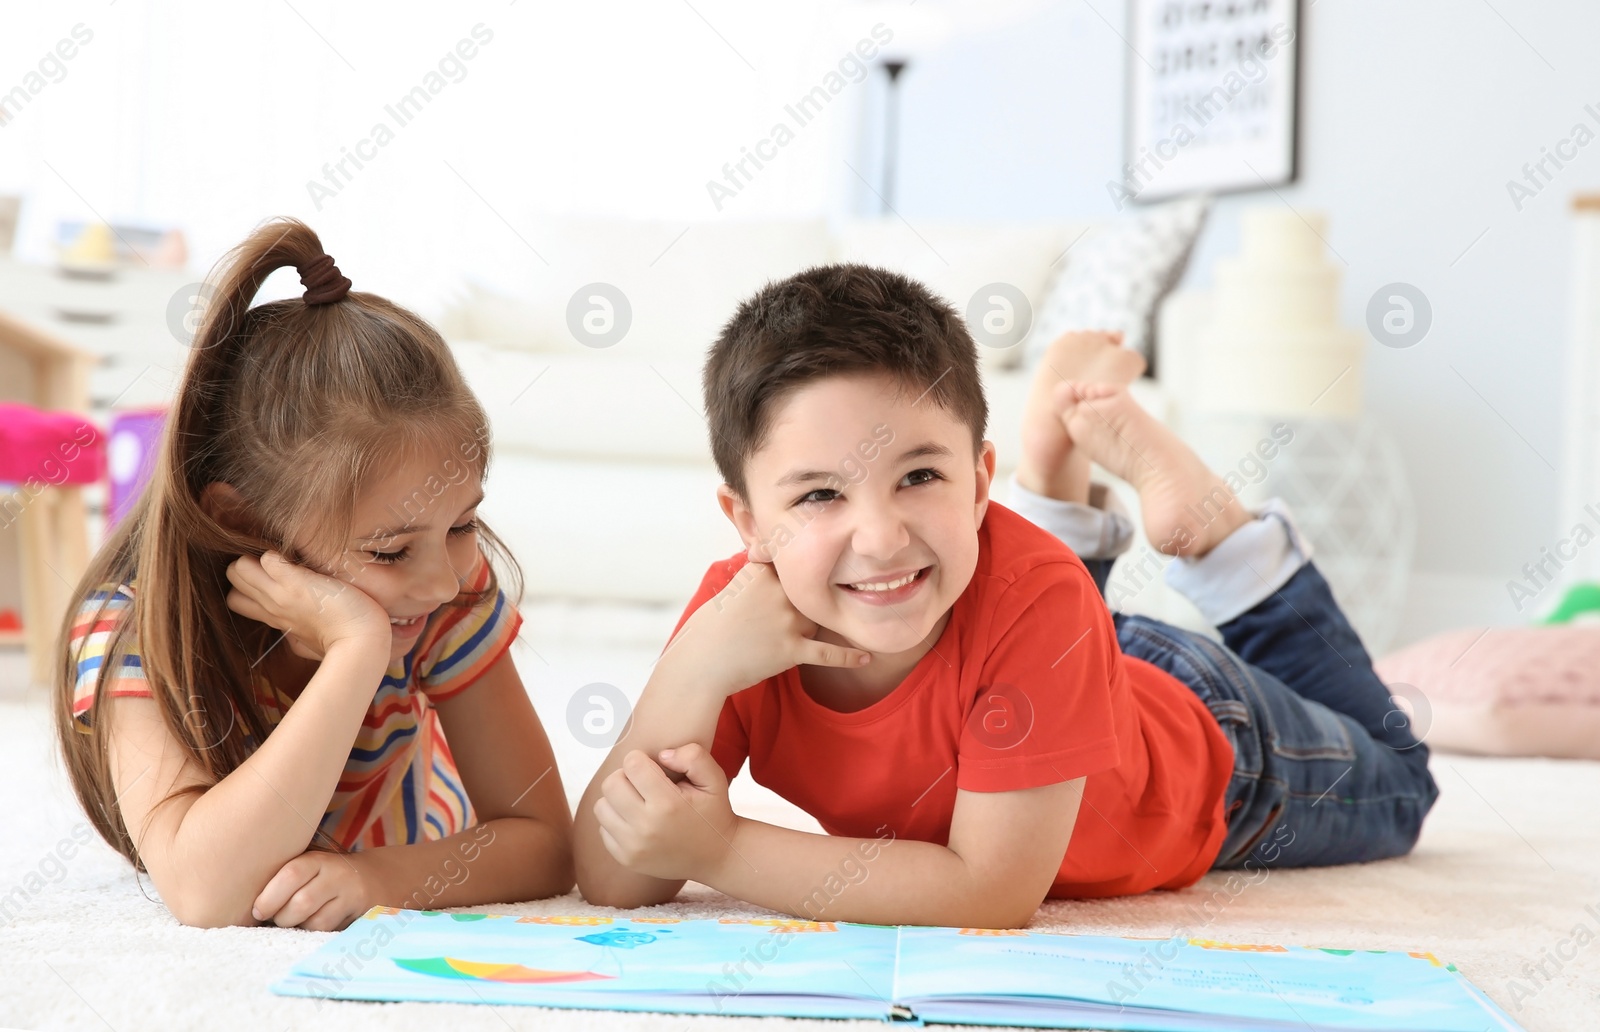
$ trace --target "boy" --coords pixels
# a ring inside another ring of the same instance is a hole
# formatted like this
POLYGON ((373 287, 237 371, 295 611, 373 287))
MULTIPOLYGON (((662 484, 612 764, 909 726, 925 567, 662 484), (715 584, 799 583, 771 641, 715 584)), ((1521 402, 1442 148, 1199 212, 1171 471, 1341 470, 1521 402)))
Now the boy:
POLYGON ((747 551, 711 567, 642 693, 629 730, 596 773, 577 811, 578 885, 592 903, 629 907, 667 902, 691 878, 752 903, 808 919, 1004 928, 1026 925, 1044 897, 1098 897, 1189 886, 1211 867, 1328 864, 1400 855, 1411 849, 1435 794, 1424 747, 1411 736, 1280 504, 1253 515, 1168 431, 1141 411, 1124 390, 1143 362, 1105 334, 1071 334, 1052 346, 1027 406, 1014 512, 989 501, 995 458, 973 342, 955 310, 906 277, 853 264, 815 268, 763 289, 743 304, 712 347, 703 379, 722 505, 747 551), (1227 647, 1149 619, 1110 614, 1101 598, 1105 573, 1132 533, 1125 516, 1092 503, 1090 459, 1138 488, 1147 537, 1175 557, 1167 576, 1220 629, 1227 647), (825 836, 782 829, 735 816, 726 786, 748 757, 752 776, 818 818, 825 836))

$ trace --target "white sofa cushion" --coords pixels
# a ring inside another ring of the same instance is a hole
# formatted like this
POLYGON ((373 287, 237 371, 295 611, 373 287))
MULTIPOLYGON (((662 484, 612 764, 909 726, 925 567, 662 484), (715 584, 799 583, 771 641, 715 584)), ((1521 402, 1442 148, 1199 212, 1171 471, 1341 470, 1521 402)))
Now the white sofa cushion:
POLYGON ((547 264, 523 293, 525 300, 484 305, 482 296, 469 298, 465 326, 447 316, 446 329, 500 346, 543 352, 594 355, 609 352, 640 359, 701 356, 739 302, 768 281, 829 259, 830 243, 822 220, 767 222, 708 221, 691 223, 556 219, 542 222, 528 234, 547 264), (577 290, 598 281, 620 289, 631 307, 631 324, 621 340, 606 348, 585 347, 569 330, 567 311, 577 290))
POLYGON ((699 357, 643 360, 612 349, 580 355, 509 351, 475 342, 455 341, 451 346, 468 382, 489 415, 496 449, 545 455, 711 464, 708 429, 703 417, 699 357))
POLYGON ((740 549, 739 535, 719 510, 715 493, 721 479, 710 464, 654 462, 614 463, 589 459, 552 458, 514 452, 496 455, 485 486, 484 519, 503 538, 524 569, 527 597, 681 605, 692 595, 710 563, 727 557, 740 549))
MULTIPOLYGON (((1024 222, 1012 223, 909 222, 896 218, 846 221, 834 227, 834 260, 855 261, 893 269, 920 281, 951 302, 964 316, 978 289, 993 283, 1006 283, 1020 290, 1030 303, 1030 318, 1036 316, 1057 261, 1088 224, 1024 222)), ((1008 348, 979 347, 984 368, 1013 368, 1020 363, 1027 341, 1008 348)))

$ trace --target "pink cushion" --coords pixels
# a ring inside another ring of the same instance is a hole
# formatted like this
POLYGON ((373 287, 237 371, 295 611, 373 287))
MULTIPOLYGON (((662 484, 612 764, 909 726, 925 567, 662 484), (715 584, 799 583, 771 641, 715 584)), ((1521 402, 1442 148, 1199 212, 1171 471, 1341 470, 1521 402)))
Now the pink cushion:
MULTIPOLYGON (((1420 702, 1413 697, 1414 727, 1432 748, 1495 755, 1547 756, 1600 759, 1600 625, 1580 624, 1559 626, 1477 628, 1443 633, 1391 654, 1374 665, 1387 685, 1410 685, 1420 692, 1420 702)), ((1396 687, 1395 695, 1403 699, 1412 694, 1396 687)))
POLYGON ((14 484, 33 483, 53 486, 99 482, 105 475, 105 447, 103 434, 86 418, 70 413, 43 412, 30 406, 12 403, 0 403, 0 482, 14 484))

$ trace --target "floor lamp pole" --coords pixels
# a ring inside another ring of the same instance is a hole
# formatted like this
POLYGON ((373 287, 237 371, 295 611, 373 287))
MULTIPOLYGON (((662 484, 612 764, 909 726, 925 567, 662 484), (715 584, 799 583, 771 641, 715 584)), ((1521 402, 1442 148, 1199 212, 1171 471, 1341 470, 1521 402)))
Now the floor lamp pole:
POLYGON ((883 215, 893 211, 892 201, 895 178, 898 137, 898 119, 899 111, 898 78, 908 63, 904 60, 890 60, 882 63, 888 75, 888 90, 885 111, 885 147, 883 163, 881 198, 883 215))

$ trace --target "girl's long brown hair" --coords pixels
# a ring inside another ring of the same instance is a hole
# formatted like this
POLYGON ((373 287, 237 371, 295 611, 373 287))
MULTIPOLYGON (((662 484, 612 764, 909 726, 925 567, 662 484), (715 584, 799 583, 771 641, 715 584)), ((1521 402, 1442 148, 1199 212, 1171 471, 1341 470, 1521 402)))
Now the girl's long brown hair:
MULTIPOLYGON (((136 505, 97 552, 75 590, 57 646, 54 706, 58 739, 76 795, 101 836, 142 871, 137 839, 119 815, 108 750, 112 707, 102 704, 108 674, 135 645, 145 678, 170 734, 204 775, 205 783, 177 790, 161 802, 204 791, 236 769, 272 728, 252 689, 252 670, 281 633, 228 610, 226 568, 235 558, 277 550, 299 561, 340 555, 352 535, 354 507, 364 487, 406 459, 422 457, 483 481, 491 453, 487 420, 441 336, 420 317, 376 295, 354 292, 337 302, 310 306, 299 298, 250 306, 260 286, 274 270, 304 266, 324 253, 316 233, 298 220, 276 219, 262 225, 218 264, 206 286, 207 303, 176 398, 171 405, 151 478, 136 505), (72 716, 78 657, 70 643, 80 604, 137 576, 133 602, 111 637, 97 677, 92 723, 86 731, 72 716), (244 534, 213 519, 200 504, 203 490, 211 483, 230 484, 248 504, 253 532, 244 534), (314 542, 300 553, 290 547, 291 536, 314 542)), ((481 539, 516 582, 507 597, 521 599, 521 573, 502 541, 479 520, 481 539)), ((454 604, 471 605, 485 596, 462 593, 454 604)), ((492 573, 487 596, 499 585, 492 573)), ((319 834, 319 845, 338 848, 319 834)))

